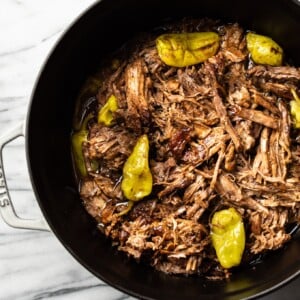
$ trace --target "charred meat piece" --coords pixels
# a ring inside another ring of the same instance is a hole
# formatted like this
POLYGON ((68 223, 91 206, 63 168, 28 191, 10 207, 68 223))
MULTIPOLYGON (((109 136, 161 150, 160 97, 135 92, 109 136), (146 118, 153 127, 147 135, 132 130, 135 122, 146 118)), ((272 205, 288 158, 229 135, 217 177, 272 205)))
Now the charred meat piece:
POLYGON ((141 127, 148 124, 150 116, 148 106, 147 99, 145 93, 145 69, 146 67, 144 63, 140 58, 132 63, 126 68, 125 73, 126 101, 127 99, 127 115, 125 119, 128 127, 134 130, 140 130, 141 127))
POLYGON ((89 159, 96 159, 100 163, 100 167, 107 168, 111 170, 120 170, 122 167, 125 161, 130 154, 137 138, 132 134, 120 127, 106 127, 101 125, 95 124, 92 129, 93 135, 88 141, 86 145, 89 159))
POLYGON ((230 61, 236 63, 241 62, 245 59, 247 54, 246 47, 245 37, 243 33, 243 29, 237 24, 236 23, 234 24, 225 26, 221 28, 221 32, 223 35, 223 39, 221 45, 222 54, 230 61))
POLYGON ((186 128, 184 128, 179 130, 171 137, 171 138, 169 142, 169 148, 173 155, 177 158, 181 158, 183 152, 186 146, 190 139, 190 129, 186 128))
POLYGON ((267 80, 272 80, 280 82, 284 81, 285 82, 292 82, 299 83, 300 81, 300 69, 298 68, 286 66, 277 67, 265 66, 256 66, 250 69, 249 68, 248 74, 252 76, 257 77, 263 78, 267 80))
POLYGON ((271 97, 267 97, 257 91, 253 89, 251 92, 253 93, 252 98, 254 102, 255 103, 260 106, 267 109, 269 111, 276 115, 278 115, 279 111, 277 106, 276 103, 276 99, 275 99, 271 97))
POLYGON ((261 66, 257 66, 248 70, 248 73, 252 78, 253 83, 264 91, 271 92, 278 96, 288 99, 292 99, 291 88, 295 89, 295 90, 299 89, 300 79, 300 69, 298 68, 286 66, 279 67, 261 66))
POLYGON ((241 143, 240 139, 235 130, 227 113, 227 111, 222 99, 219 93, 218 88, 218 84, 216 80, 216 77, 213 71, 213 69, 211 65, 207 64, 208 73, 211 79, 213 87, 212 91, 212 95, 213 97, 212 102, 214 105, 216 111, 220 119, 221 124, 230 136, 237 151, 241 151, 241 143))
POLYGON ((275 129, 278 127, 278 123, 276 119, 275 118, 264 113, 262 111, 244 108, 243 107, 235 106, 236 107, 231 107, 231 112, 232 114, 247 120, 249 120, 259 124, 261 124, 267 127, 275 129))

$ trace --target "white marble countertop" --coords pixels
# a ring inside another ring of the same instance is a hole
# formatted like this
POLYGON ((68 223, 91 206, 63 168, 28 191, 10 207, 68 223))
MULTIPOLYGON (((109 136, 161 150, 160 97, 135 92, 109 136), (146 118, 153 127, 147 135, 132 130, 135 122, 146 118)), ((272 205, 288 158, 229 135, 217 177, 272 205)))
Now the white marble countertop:
MULTIPOLYGON (((0 136, 16 123, 25 119, 31 92, 39 71, 49 52, 63 32, 76 17, 96 0, 1 0, 0 7, 0 136)), ((43 299, 103 299, 107 300, 128 299, 132 298, 108 286, 92 275, 73 259, 52 233, 14 229, 9 227, 0 220, 0 300, 43 299)), ((4 149, 4 165, 12 198, 15 204, 17 213, 21 216, 27 218, 39 217, 41 214, 32 191, 26 165, 24 139, 19 138, 4 149)), ((300 299, 300 279, 298 279, 283 288, 263 298, 264 300, 277 299, 300 299)))

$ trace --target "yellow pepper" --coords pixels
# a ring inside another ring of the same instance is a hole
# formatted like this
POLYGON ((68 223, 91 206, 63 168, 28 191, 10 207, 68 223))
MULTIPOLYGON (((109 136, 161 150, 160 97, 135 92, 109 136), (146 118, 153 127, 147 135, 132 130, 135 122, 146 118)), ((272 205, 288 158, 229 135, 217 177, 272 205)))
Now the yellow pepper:
POLYGON ((291 114, 293 118, 294 127, 296 128, 300 128, 300 99, 295 90, 293 89, 291 89, 292 94, 294 98, 290 103, 290 106, 291 114))
POLYGON ((282 48, 273 40, 269 37, 252 33, 248 33, 246 37, 247 47, 249 51, 254 62, 258 64, 264 64, 274 66, 278 66, 282 65, 283 53, 282 48))
POLYGON ((113 113, 118 110, 118 105, 116 97, 113 95, 111 95, 108 99, 106 103, 101 109, 98 114, 98 123, 102 123, 107 126, 111 126, 114 120, 114 116, 113 113))
POLYGON ((197 64, 206 60, 210 57, 216 54, 219 47, 219 41, 220 39, 218 34, 214 32, 195 32, 191 33, 182 33, 164 34, 160 36, 156 39, 156 45, 158 52, 161 59, 164 63, 170 66, 181 67, 197 64))
POLYGON ((213 247, 214 247, 219 261, 223 268, 230 268, 236 266, 240 264, 245 246, 245 231, 241 215, 233 208, 222 210, 215 213, 212 218, 211 227, 211 235, 213 247))
POLYGON ((151 193, 152 189, 152 183, 153 181, 151 172, 149 166, 149 143, 147 135, 142 135, 137 141, 131 154, 128 158, 124 165, 123 170, 123 176, 121 186, 124 196, 128 199, 133 201, 137 201, 143 198, 151 193))
POLYGON ((72 149, 75 165, 79 172, 82 177, 83 177, 87 176, 87 172, 86 168, 83 154, 82 149, 82 144, 87 141, 88 132, 87 128, 87 124, 90 119, 94 117, 90 114, 84 120, 80 130, 78 131, 73 133, 71 139, 72 145, 72 149))

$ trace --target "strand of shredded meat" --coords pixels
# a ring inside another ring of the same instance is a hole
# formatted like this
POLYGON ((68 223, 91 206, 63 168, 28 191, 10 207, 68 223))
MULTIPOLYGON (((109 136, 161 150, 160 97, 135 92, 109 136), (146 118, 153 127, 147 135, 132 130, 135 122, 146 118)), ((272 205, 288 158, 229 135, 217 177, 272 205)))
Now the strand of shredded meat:
POLYGON ((235 207, 242 216, 246 227, 247 236, 245 253, 258 254, 279 248, 292 237, 287 230, 289 224, 300 221, 300 149, 299 140, 293 128, 289 111, 290 89, 298 90, 300 86, 300 69, 288 66, 276 67, 257 66, 250 61, 243 29, 237 24, 222 25, 210 20, 185 20, 180 23, 164 27, 168 31, 217 31, 222 39, 217 54, 201 64, 183 68, 168 67, 160 60, 155 45, 156 32, 139 38, 130 53, 120 54, 122 63, 115 69, 107 67, 102 76, 102 85, 97 96, 98 104, 95 115, 113 93, 118 101, 118 109, 115 115, 116 122, 111 128, 90 121, 88 141, 84 145, 84 153, 89 175, 81 182, 80 193, 87 211, 96 219, 102 231, 113 240, 118 249, 139 260, 147 262, 160 271, 176 274, 196 274, 213 279, 228 277, 230 272, 219 265, 211 244, 209 221, 213 212, 226 207, 235 207), (138 137, 146 132, 150 142, 150 166, 153 177, 153 191, 150 196, 136 203, 130 211, 123 214, 128 204, 122 193, 120 186, 123 165, 130 154, 138 137), (91 162, 97 161, 97 168, 90 168, 91 162))

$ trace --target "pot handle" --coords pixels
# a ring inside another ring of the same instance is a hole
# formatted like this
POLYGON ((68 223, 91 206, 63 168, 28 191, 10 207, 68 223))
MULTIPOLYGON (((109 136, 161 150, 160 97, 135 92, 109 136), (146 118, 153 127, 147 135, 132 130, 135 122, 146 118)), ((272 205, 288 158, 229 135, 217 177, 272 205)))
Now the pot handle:
POLYGON ((17 126, 9 131, 7 133, 0 137, 0 213, 4 221, 10 226, 16 228, 37 230, 50 231, 50 229, 47 223, 44 219, 40 219, 36 220, 19 218, 16 213, 12 202, 10 196, 7 185, 4 171, 3 166, 3 152, 4 146, 18 137, 24 136, 24 124, 23 122, 17 126))

